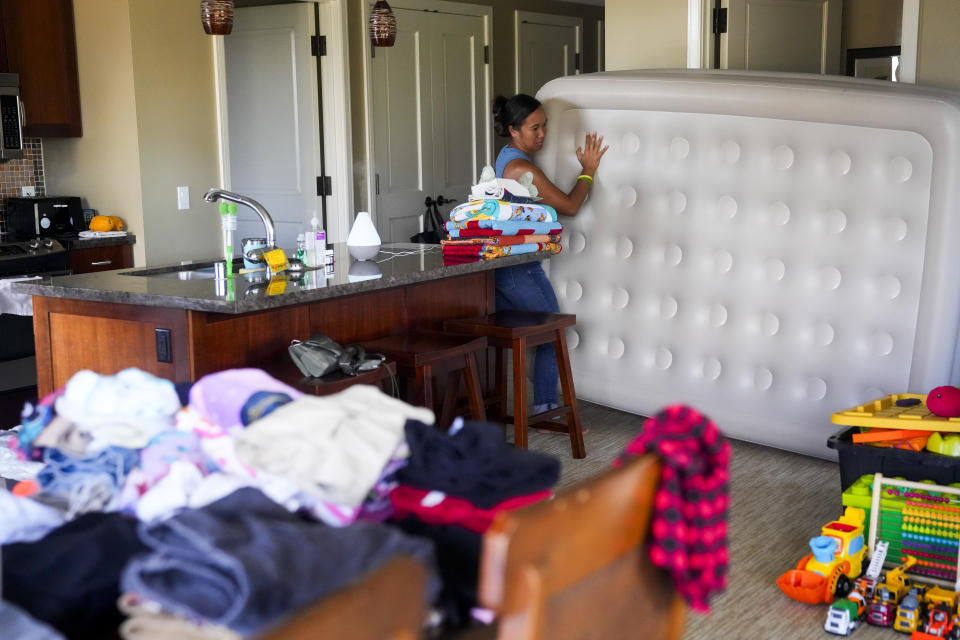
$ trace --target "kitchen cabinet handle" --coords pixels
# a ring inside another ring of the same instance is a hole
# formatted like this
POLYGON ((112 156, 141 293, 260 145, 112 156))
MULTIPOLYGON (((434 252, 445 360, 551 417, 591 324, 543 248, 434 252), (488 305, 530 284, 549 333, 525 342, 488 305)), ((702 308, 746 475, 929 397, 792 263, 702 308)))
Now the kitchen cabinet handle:
POLYGON ((108 259, 107 260, 95 261, 90 263, 91 266, 103 266, 112 264, 112 260, 108 259))

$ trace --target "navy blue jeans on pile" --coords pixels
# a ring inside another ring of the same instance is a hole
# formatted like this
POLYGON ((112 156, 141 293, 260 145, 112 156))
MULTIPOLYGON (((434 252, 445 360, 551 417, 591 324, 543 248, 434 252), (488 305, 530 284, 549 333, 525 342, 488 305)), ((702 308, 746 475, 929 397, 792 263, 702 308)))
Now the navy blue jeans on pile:
MULTIPOLYGON (((501 268, 495 271, 496 293, 496 311, 513 310, 544 312, 559 312, 559 305, 553 289, 539 262, 535 262, 501 268)), ((551 404, 557 405, 557 391, 559 376, 555 351, 552 342, 536 347, 534 371, 534 405, 551 404)))

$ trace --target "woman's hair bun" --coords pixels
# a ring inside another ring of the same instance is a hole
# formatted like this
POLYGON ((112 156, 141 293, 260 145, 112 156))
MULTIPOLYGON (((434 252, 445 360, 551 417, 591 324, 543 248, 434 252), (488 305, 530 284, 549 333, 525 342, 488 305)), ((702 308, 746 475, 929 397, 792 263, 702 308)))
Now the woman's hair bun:
POLYGON ((492 106, 492 111, 494 116, 496 117, 499 115, 507 101, 507 98, 501 95, 499 95, 494 98, 492 106))

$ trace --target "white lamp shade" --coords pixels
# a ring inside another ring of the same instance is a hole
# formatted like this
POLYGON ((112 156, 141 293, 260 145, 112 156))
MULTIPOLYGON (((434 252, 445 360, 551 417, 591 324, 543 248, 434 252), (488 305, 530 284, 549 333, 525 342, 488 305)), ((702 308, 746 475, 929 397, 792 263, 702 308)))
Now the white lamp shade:
POLYGON ((359 260, 368 260, 374 258, 379 251, 381 240, 370 216, 369 212, 361 211, 357 215, 347 240, 348 250, 353 257, 359 260))

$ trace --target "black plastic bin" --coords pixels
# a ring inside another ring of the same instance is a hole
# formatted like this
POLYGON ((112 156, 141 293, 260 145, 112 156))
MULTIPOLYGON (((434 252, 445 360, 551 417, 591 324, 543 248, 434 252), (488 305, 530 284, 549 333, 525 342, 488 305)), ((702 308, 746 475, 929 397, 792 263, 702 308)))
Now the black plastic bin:
POLYGON ((863 475, 881 472, 884 476, 901 477, 913 481, 931 480, 942 485, 948 485, 960 481, 960 459, 924 451, 919 452, 899 449, 856 444, 852 443, 852 435, 859 432, 859 427, 845 427, 828 439, 827 446, 838 451, 842 491, 863 475))

